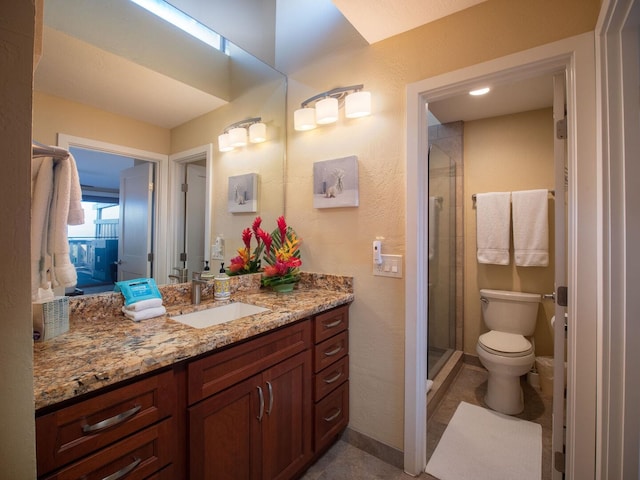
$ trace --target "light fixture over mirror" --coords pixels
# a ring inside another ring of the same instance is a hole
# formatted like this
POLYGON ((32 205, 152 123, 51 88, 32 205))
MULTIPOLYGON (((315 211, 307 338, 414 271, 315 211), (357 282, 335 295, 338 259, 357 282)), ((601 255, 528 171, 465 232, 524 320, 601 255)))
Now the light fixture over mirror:
POLYGON ((237 148, 245 147, 247 144, 247 140, 252 143, 260 143, 266 141, 266 125, 261 121, 261 117, 254 117, 234 123, 226 127, 223 134, 219 135, 218 140, 218 148, 220 152, 226 152, 231 151, 237 148))
POLYGON ((344 87, 340 87, 321 93, 310 98, 301 103, 301 108, 294 111, 294 128, 298 131, 304 131, 313 129, 318 125, 334 123, 338 120, 339 112, 339 108, 343 102, 345 106, 345 117, 350 118, 357 118, 369 115, 371 112, 371 94, 367 91, 363 91, 364 84, 344 87), (315 102, 315 108, 309 106, 315 102))

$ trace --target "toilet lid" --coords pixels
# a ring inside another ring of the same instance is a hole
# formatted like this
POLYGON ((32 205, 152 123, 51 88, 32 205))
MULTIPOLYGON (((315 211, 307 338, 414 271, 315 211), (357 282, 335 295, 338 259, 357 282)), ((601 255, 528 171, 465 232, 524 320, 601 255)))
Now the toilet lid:
POLYGON ((479 336, 479 345, 488 351, 492 351, 500 355, 511 356, 522 356, 527 355, 532 352, 532 345, 523 335, 496 331, 491 331, 479 336))

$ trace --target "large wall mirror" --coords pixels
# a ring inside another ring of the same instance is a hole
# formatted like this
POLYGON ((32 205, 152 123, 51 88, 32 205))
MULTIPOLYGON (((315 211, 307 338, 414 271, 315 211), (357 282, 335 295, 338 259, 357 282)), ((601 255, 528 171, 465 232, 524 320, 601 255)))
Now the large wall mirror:
MULTIPOLYGON (((88 222, 75 247, 79 274, 90 275, 96 284, 126 278, 122 249, 123 239, 138 238, 141 221, 122 224, 127 197, 139 203, 143 195, 134 196, 122 185, 134 185, 127 175, 146 175, 154 185, 153 194, 146 197, 153 212, 148 222, 148 262, 128 275, 153 276, 158 284, 170 283, 183 269, 202 270, 207 260, 212 270, 218 271, 221 260, 211 258, 210 246, 219 235, 226 239, 223 261, 227 262, 242 244, 241 233, 259 214, 267 225, 275 225, 275 219, 284 212, 284 182, 286 77, 232 43, 232 32, 226 30, 230 39, 222 39, 220 49, 210 46, 128 0, 44 0, 43 55, 35 71, 33 137, 37 142, 68 147, 76 157, 84 199, 93 203, 85 212, 88 222), (267 141, 226 152, 218 151, 218 137, 231 124, 260 116, 267 129, 267 141), (229 189, 235 178, 255 178, 256 208, 231 208, 229 189)), ((200 20, 216 16, 206 9, 235 8, 215 1, 204 8, 200 20)), ((87 286, 82 292, 101 291, 87 286)))

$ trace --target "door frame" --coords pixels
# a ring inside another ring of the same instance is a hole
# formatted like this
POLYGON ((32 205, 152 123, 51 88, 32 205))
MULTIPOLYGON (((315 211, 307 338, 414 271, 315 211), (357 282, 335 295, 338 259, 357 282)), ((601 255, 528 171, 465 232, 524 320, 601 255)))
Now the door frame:
POLYGON ((156 167, 156 177, 154 189, 154 203, 156 207, 154 212, 153 245, 153 257, 156 259, 154 277, 160 284, 168 282, 160 282, 162 278, 167 279, 167 259, 159 257, 159 252, 167 252, 167 209, 168 155, 82 137, 61 133, 57 134, 57 145, 67 150, 71 147, 75 147, 101 151, 107 153, 125 156, 154 163, 156 167))
POLYGON ((638 85, 640 81, 640 47, 638 43, 640 32, 640 0, 604 0, 596 27, 596 49, 598 92, 598 136, 601 140, 599 151, 602 161, 603 213, 602 221, 604 240, 602 307, 602 348, 599 354, 598 365, 601 382, 598 401, 600 405, 597 422, 600 429, 598 479, 639 478, 640 468, 638 453, 640 449, 640 386, 637 381, 637 367, 640 363, 640 351, 637 347, 637 341, 640 336, 640 300, 637 294, 637 282, 640 277, 640 258, 632 247, 640 242, 639 215, 635 207, 640 201, 640 192, 637 187, 640 170, 637 160, 637 153, 640 149, 640 114, 638 85))
POLYGON ((428 259, 425 253, 428 239, 427 196, 425 190, 429 176, 423 156, 428 144, 426 109, 427 102, 468 91, 480 80, 518 79, 545 72, 565 70, 567 80, 569 193, 568 234, 569 324, 568 347, 567 443, 566 465, 569 479, 592 479, 595 473, 596 429, 596 364, 598 313, 598 294, 601 290, 597 266, 601 257, 602 236, 598 227, 602 203, 597 178, 599 173, 596 155, 596 128, 594 34, 590 32, 407 85, 406 231, 405 322, 405 386, 404 471, 412 475, 419 475, 426 468, 426 391, 428 259))
POLYGON ((169 187, 168 212, 169 218, 173 219, 172 224, 173 233, 168 239, 166 263, 167 261, 167 271, 171 272, 174 266, 174 257, 177 251, 179 218, 181 214, 179 210, 179 199, 185 164, 205 157, 206 167, 205 192, 205 224, 204 233, 205 237, 204 250, 204 258, 211 263, 210 254, 211 239, 213 186, 213 164, 214 148, 213 144, 209 143, 169 155, 169 187))

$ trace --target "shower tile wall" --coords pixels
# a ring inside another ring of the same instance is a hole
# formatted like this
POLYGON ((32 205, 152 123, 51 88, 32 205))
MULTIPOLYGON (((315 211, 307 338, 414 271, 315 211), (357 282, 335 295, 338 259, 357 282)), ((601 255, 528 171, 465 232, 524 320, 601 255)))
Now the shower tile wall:
POLYGON ((454 211, 448 213, 455 216, 455 240, 456 249, 455 288, 455 350, 463 350, 463 306, 464 302, 463 289, 464 238, 463 195, 463 121, 444 124, 429 126, 428 135, 430 144, 436 145, 446 154, 450 157, 453 171, 449 179, 454 183, 456 199, 454 211))

